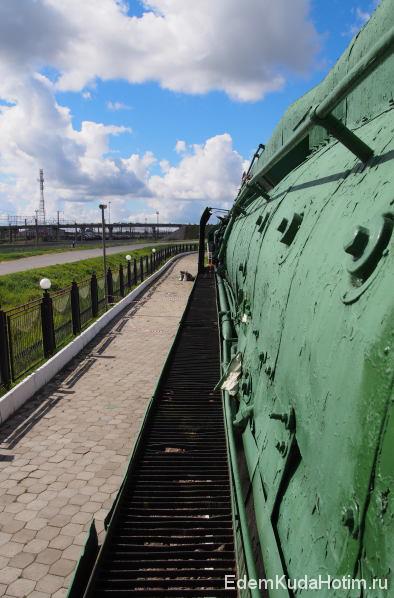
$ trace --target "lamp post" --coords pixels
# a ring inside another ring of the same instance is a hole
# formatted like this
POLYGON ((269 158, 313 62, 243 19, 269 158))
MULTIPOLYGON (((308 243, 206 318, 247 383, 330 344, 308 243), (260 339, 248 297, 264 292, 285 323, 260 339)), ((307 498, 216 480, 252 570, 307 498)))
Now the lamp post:
POLYGON ((107 276, 107 270, 106 253, 105 230, 105 214, 104 212, 107 207, 107 204, 100 204, 99 207, 101 211, 102 221, 102 244, 103 258, 104 278, 105 300, 105 309, 108 310, 108 299, 107 276))
MULTIPOLYGON (((157 226, 159 223, 159 212, 160 211, 156 210, 157 222, 157 226)), ((159 236, 159 231, 157 227, 156 232, 156 240, 159 236)))
POLYGON ((155 271, 156 267, 156 249, 154 248, 152 248, 153 262, 153 268, 155 271))
POLYGON ((124 257, 126 257, 127 263, 127 281, 128 287, 130 290, 131 286, 131 255, 128 254, 124 257))
POLYGON ((55 337, 53 317, 53 311, 52 300, 48 292, 51 287, 51 281, 47 278, 42 278, 39 284, 40 288, 44 291, 41 306, 41 315, 42 335, 44 352, 44 356, 47 357, 51 356, 55 350, 55 337))

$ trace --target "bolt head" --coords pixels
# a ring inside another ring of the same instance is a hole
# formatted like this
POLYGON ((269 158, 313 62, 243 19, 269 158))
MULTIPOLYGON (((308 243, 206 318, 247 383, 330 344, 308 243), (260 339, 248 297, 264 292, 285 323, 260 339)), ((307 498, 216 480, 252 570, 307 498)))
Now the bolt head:
POLYGON ((345 243, 344 247, 344 251, 352 256, 356 260, 360 258, 364 252, 369 240, 369 230, 362 226, 357 226, 354 230, 349 240, 345 243))
POLYGON ((354 513, 352 508, 346 508, 343 512, 342 517, 342 521, 343 525, 349 529, 351 532, 354 528, 355 524, 355 518, 354 513))
POLYGON ((277 229, 279 232, 283 233, 286 231, 288 224, 288 220, 285 218, 283 218, 277 229))

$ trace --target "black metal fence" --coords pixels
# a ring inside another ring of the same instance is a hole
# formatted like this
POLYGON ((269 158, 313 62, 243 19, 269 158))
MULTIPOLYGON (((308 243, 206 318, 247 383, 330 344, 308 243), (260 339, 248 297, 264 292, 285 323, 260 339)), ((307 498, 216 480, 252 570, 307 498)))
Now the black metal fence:
POLYGON ((112 304, 120 300, 135 286, 156 270, 171 257, 180 253, 197 250, 197 244, 180 244, 159 249, 151 255, 128 261, 125 270, 122 265, 114 271, 109 268, 106 275, 98 278, 94 272, 90 278, 78 283, 74 281, 70 287, 50 294, 46 290, 42 298, 5 311, 0 310, 0 391, 7 389, 13 382, 17 381, 32 369, 69 342, 112 304))

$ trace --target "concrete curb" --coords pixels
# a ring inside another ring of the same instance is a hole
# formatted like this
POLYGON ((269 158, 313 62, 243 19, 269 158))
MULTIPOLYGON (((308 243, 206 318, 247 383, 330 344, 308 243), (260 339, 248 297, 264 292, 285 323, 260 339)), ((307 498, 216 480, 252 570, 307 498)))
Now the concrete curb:
POLYGON ((99 318, 78 336, 35 371, 14 387, 0 399, 0 424, 7 420, 10 416, 47 383, 77 355, 95 336, 135 299, 140 296, 147 287, 158 278, 177 260, 184 256, 192 254, 197 252, 186 252, 177 255, 169 259, 158 271, 154 273, 130 293, 111 308, 99 318))

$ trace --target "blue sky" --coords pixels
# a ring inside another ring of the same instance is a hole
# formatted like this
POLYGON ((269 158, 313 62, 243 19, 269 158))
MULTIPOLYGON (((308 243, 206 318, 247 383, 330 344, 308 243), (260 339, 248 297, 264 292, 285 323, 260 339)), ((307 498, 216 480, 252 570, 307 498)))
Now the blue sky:
MULTIPOLYGON (((174 147, 177 139, 185 139, 192 143, 203 143, 206 138, 228 131, 233 138, 235 147, 243 156, 248 157, 260 143, 269 139, 273 129, 289 105, 321 80, 349 44, 355 28, 362 24, 362 19, 357 16, 357 8, 363 14, 368 14, 374 6, 370 0, 313 0, 311 4, 311 17, 319 33, 322 46, 314 69, 303 77, 289 73, 285 89, 267 95, 263 100, 249 103, 233 101, 223 92, 212 92, 198 96, 164 90, 156 83, 132 85, 124 81, 97 82, 97 87, 91 90, 92 100, 84 100, 80 93, 57 93, 59 102, 71 108, 75 126, 80 127, 81 121, 91 119, 108 124, 125 125, 133 129, 133 137, 123 136, 111 139, 111 148, 126 155, 132 151, 143 152, 151 150, 164 158, 176 161, 177 157, 174 147), (108 109, 107 102, 121 102, 126 108, 114 112, 108 109)), ((129 14, 141 14, 142 8, 139 2, 130 2, 129 14)))
MULTIPOLYGON (((284 18, 271 7, 267 19, 255 24, 252 9, 250 18, 238 18, 233 0, 217 0, 232 5, 232 17, 243 26, 242 41, 251 33, 250 52, 247 44, 239 52, 245 56, 238 66, 226 63, 226 43, 231 56, 231 38, 215 41, 220 35, 220 15, 210 18, 209 9, 194 17, 206 20, 215 35, 207 38, 212 45, 212 55, 196 62, 186 46, 189 38, 174 38, 184 52, 183 57, 171 52, 172 37, 165 31, 161 42, 158 28, 167 20, 170 31, 177 22, 192 27, 191 47, 194 53, 204 52, 204 30, 201 41, 179 6, 180 0, 173 0, 174 12, 166 13, 164 0, 156 0, 145 6, 135 0, 118 3, 114 0, 85 0, 86 11, 100 7, 107 13, 101 22, 96 11, 91 13, 98 23, 90 31, 86 15, 79 20, 63 9, 68 2, 72 11, 75 0, 21 0, 22 13, 26 9, 26 23, 32 18, 48 21, 43 33, 43 48, 26 42, 26 57, 19 58, 22 32, 18 31, 0 47, 0 76, 4 69, 6 82, 0 89, 1 103, 9 106, 0 116, 0 134, 3 127, 8 144, 0 147, 0 213, 28 214, 37 202, 37 190, 34 186, 33 173, 40 167, 44 168, 47 182, 46 193, 49 215, 59 208, 71 219, 80 214, 91 217, 101 197, 113 198, 115 217, 132 220, 146 216, 160 208, 164 218, 178 218, 188 221, 196 220, 203 203, 231 204, 240 172, 259 143, 268 141, 274 127, 290 104, 322 79, 341 54, 377 3, 369 0, 278 0, 284 18), (116 45, 116 33, 125 22, 138 39, 141 18, 146 25, 142 42, 153 33, 139 60, 137 40, 128 54, 129 34, 116 45), (31 136, 21 138, 19 128, 22 124, 31 130, 31 136), (251 62, 268 64, 265 71, 255 71, 251 62), (260 32, 268 41, 252 49, 260 32), (102 27, 104 33, 89 47, 89 36, 100 33, 102 27), (215 179, 212 164, 216 159, 221 178, 215 179), (270 34, 273 43, 284 47, 283 52, 269 47, 270 34), (30 107, 26 91, 30 85, 34 99, 30 107), (11 71, 15 64, 20 71, 19 83, 11 71), (174 150, 178 140, 187 142, 182 149, 174 150), (19 145, 19 152, 10 152, 12 145, 19 145), (283 20, 283 29, 274 35, 270 29, 280 29, 283 20), (215 53, 218 49, 224 53, 217 60, 215 53), (40 139, 40 126, 47 129, 40 139), (23 92, 19 84, 26 78, 23 92), (151 12, 152 22, 145 17, 151 12), (296 9, 289 19, 287 13, 296 9)), ((13 23, 11 7, 16 5, 10 0, 2 21, 13 23)), ((245 7, 250 1, 253 10, 256 0, 246 0, 245 7)))

